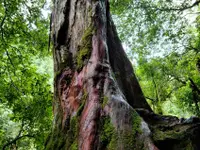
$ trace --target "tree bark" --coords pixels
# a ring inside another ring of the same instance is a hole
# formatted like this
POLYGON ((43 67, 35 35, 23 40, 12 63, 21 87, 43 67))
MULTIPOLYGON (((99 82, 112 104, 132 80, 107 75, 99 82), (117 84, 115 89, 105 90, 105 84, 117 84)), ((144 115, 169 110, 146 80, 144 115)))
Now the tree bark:
POLYGON ((106 149, 151 149, 156 149, 149 137, 150 131, 147 125, 136 112, 133 108, 138 108, 142 107, 152 111, 145 99, 133 71, 130 61, 128 60, 117 35, 115 27, 111 19, 109 11, 109 5, 107 0, 103 1, 79 0, 55 0, 54 10, 52 16, 52 28, 54 48, 54 70, 55 74, 54 97, 54 124, 52 132, 46 145, 46 149, 79 149, 83 150, 106 149))
POLYGON ((139 150, 143 149, 154 150, 158 149, 153 143, 151 136, 151 132, 148 125, 133 108, 138 109, 142 108, 150 114, 154 114, 147 103, 133 71, 132 66, 123 49, 109 12, 109 4, 108 0, 55 0, 52 16, 52 31, 54 62, 54 71, 55 75, 54 84, 54 100, 53 104, 54 118, 52 130, 45 145, 45 149, 59 150, 61 149, 72 150, 76 149, 83 150, 130 150, 134 149, 139 150))

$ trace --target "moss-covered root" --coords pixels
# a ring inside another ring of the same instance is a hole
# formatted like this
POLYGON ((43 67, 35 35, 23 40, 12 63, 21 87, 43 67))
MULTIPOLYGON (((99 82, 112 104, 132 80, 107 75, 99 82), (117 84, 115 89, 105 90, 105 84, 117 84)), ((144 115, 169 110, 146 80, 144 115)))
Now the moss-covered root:
POLYGON ((171 150, 198 150, 200 146, 199 142, 200 138, 200 129, 196 128, 194 129, 197 131, 193 131, 190 129, 192 129, 189 124, 182 125, 178 125, 178 124, 174 126, 166 126, 162 125, 158 126, 152 128, 153 135, 153 139, 155 143, 158 147, 159 149, 166 150, 170 149, 171 150), (195 140, 196 139, 198 140, 195 140))

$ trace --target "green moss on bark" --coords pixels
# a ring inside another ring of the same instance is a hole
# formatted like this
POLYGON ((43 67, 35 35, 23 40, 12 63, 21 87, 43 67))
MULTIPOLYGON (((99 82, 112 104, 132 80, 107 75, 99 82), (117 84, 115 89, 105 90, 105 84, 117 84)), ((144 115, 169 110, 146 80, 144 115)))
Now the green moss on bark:
POLYGON ((79 107, 77 112, 77 116, 80 116, 84 108, 85 104, 86 101, 88 96, 87 92, 84 91, 83 95, 81 99, 81 103, 79 107))
POLYGON ((56 120, 56 124, 52 133, 50 134, 49 139, 47 142, 46 148, 44 149, 49 150, 63 150, 61 149, 68 150, 78 150, 78 141, 79 123, 79 118, 84 108, 86 99, 87 99, 88 95, 88 93, 84 90, 81 101, 81 103, 75 116, 72 116, 66 120, 66 128, 65 126, 63 131, 62 124, 62 120, 60 117, 56 120))
POLYGON ((49 139, 47 146, 46 144, 45 150, 78 150, 78 138, 77 140, 78 134, 78 118, 76 116, 72 116, 74 117, 71 117, 69 127, 67 131, 67 133, 65 133, 62 129, 61 125, 61 121, 57 122, 57 125, 59 126, 56 126, 50 136, 50 141, 49 139))
POLYGON ((70 127, 67 133, 66 138, 67 136, 66 142, 66 146, 64 146, 68 149, 73 150, 78 150, 78 138, 77 140, 78 134, 78 120, 77 116, 73 116, 70 121, 70 127))
POLYGON ((79 50, 78 50, 76 59, 77 65, 77 69, 80 70, 87 62, 88 61, 91 54, 92 48, 92 37, 94 33, 94 28, 95 27, 91 26, 87 28, 84 33, 81 40, 81 45, 79 46, 79 50))
POLYGON ((109 98, 106 96, 105 95, 102 99, 102 108, 103 108, 108 104, 109 98))
POLYGON ((100 146, 101 148, 99 149, 103 149, 107 147, 108 147, 109 150, 114 150, 116 147, 116 135, 117 137, 116 131, 114 127, 111 122, 110 118, 108 117, 103 117, 100 121, 100 146))
POLYGON ((120 137, 125 149, 127 150, 138 149, 142 149, 143 145, 137 140, 137 138, 141 133, 142 135, 141 125, 141 121, 142 121, 139 115, 135 112, 135 111, 131 113, 132 127, 131 133, 130 131, 122 131, 122 133, 120 137))
POLYGON ((164 128, 160 127, 160 128, 158 127, 156 128, 154 128, 153 131, 154 135, 153 133, 153 140, 156 141, 162 141, 168 139, 178 139, 176 140, 181 139, 184 137, 184 132, 183 132, 179 130, 173 129, 175 130, 171 129, 170 130, 166 128, 166 129, 163 127, 164 128))
POLYGON ((138 143, 137 137, 142 133, 141 128, 141 121, 142 121, 140 117, 136 112, 132 112, 131 116, 132 124, 132 130, 130 131, 126 130, 119 130, 117 131, 115 127, 113 125, 109 117, 104 117, 100 122, 100 127, 101 125, 100 131, 101 129, 100 138, 101 147, 106 148, 107 148, 110 150, 115 150, 121 147, 122 147, 127 150, 140 149, 144 148, 143 147, 143 143, 142 145, 139 141, 138 143))
POLYGON ((64 133, 62 131, 61 133, 62 127, 62 121, 60 117, 58 117, 56 123, 56 124, 53 131, 50 133, 49 137, 49 141, 47 141, 47 145, 45 146, 45 150, 59 150, 63 149, 63 147, 65 144, 66 137, 64 133))

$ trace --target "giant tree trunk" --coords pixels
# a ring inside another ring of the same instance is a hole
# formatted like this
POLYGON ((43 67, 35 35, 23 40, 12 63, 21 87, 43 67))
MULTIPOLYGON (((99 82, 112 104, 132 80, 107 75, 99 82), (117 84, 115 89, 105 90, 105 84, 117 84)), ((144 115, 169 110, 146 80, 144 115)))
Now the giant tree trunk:
POLYGON ((153 112, 147 103, 135 76, 130 62, 127 58, 117 34, 109 12, 109 5, 108 0, 55 0, 54 9, 52 16, 52 29, 54 49, 54 71, 55 75, 54 88, 54 115, 53 128, 45 146, 46 149, 58 150, 62 149, 71 150, 77 149, 82 150, 102 150, 106 149, 111 150, 125 150, 140 149, 156 150, 157 148, 153 143, 150 136, 151 132, 148 126, 134 109, 144 109, 147 113, 140 113, 145 119, 148 113, 151 117, 153 112))

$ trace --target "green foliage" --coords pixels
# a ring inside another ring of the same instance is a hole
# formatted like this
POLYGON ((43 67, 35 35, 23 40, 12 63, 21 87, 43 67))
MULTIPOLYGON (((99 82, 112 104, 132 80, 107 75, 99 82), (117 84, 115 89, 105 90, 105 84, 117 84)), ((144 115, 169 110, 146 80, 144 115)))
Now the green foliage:
POLYGON ((164 108, 163 104, 166 101, 170 101, 172 104, 177 105, 175 109, 183 110, 185 111, 179 111, 179 113, 174 115, 184 116, 186 112, 190 114, 194 114, 198 115, 198 113, 195 104, 195 98, 194 100, 191 84, 189 78, 193 79, 197 86, 199 86, 199 74, 196 68, 196 61, 195 57, 197 57, 196 52, 191 51, 184 54, 172 53, 166 57, 162 58, 156 58, 152 59, 148 62, 143 63, 144 61, 139 62, 139 65, 137 69, 137 74, 139 77, 140 82, 145 95, 150 102, 154 110, 158 113, 172 114, 169 112, 174 112, 175 107, 164 108), (162 107, 165 111, 163 112, 162 107))
MULTIPOLYGON (((0 83, 0 99, 1 105, 0 112, 5 112, 1 115, 0 140, 0 149, 2 149, 6 144, 11 143, 11 145, 7 145, 7 149, 14 144, 21 149, 42 149, 47 135, 51 124, 52 114, 52 99, 51 86, 49 80, 50 76, 44 71, 40 71, 38 66, 36 64, 36 57, 45 58, 51 56, 47 50, 48 48, 48 39, 49 21, 42 12, 45 8, 47 4, 44 0, 35 1, 19 0, 20 1, 12 0, 7 1, 5 0, 0 2, 0 55, 0 83), (9 114, 6 117, 5 114, 9 114)), ((40 60, 40 64, 43 64, 40 60)))
POLYGON ((139 53, 147 55, 151 58, 151 55, 155 55, 155 51, 156 51, 162 54, 168 54, 171 48, 179 49, 183 41, 189 39, 189 36, 185 34, 188 26, 192 20, 187 18, 189 15, 186 17, 184 15, 192 10, 187 7, 193 3, 185 3, 184 1, 176 2, 170 2, 166 0, 160 0, 152 1, 146 0, 134 1, 128 0, 124 1, 120 0, 111 0, 111 9, 115 23, 117 27, 120 37, 123 41, 132 51, 128 52, 131 57, 135 57, 139 53), (185 11, 181 10, 185 7, 185 11), (173 10, 177 8, 179 10, 173 10))
POLYGON ((182 117, 193 115, 199 115, 199 99, 200 93, 192 87, 191 78, 198 89, 200 87, 198 67, 200 38, 199 17, 196 13, 198 10, 198 3, 196 4, 189 1, 179 1, 179 2, 164 0, 149 1, 147 0, 135 1, 125 0, 127 1, 115 0, 111 0, 111 10, 121 39, 127 50, 128 56, 135 62, 136 72, 146 98, 154 111, 160 114, 166 114, 175 115, 182 117))

